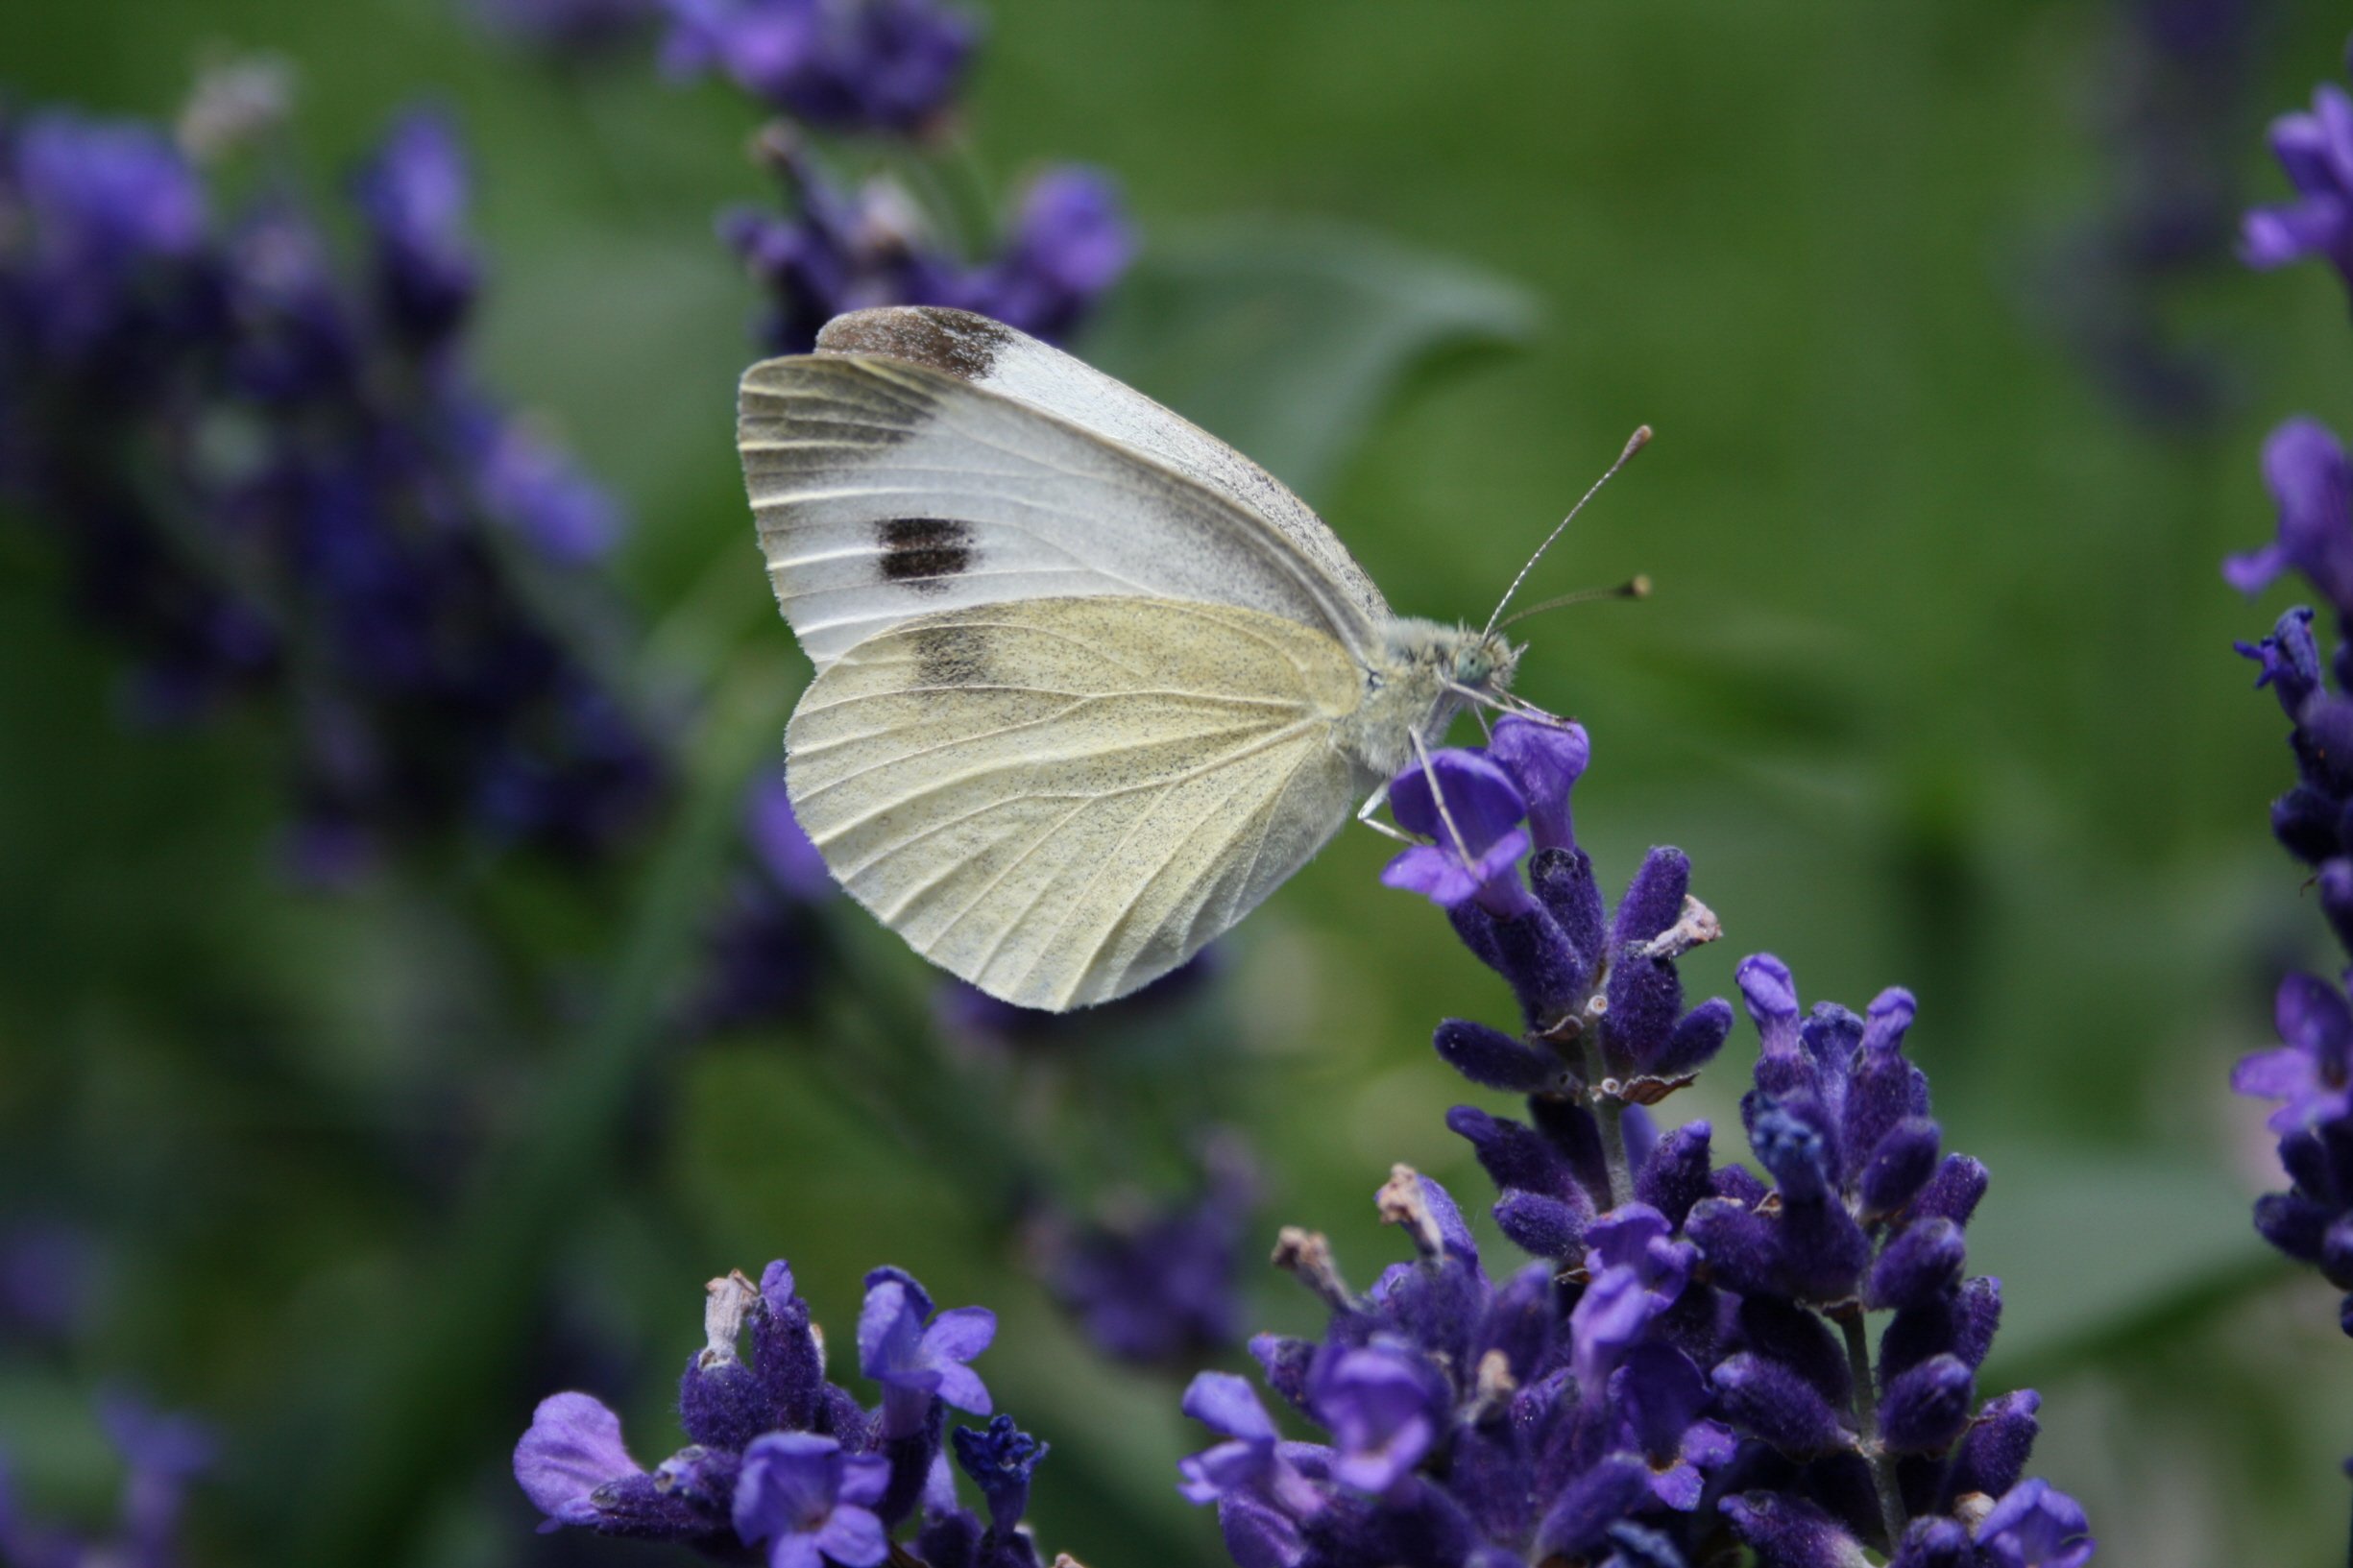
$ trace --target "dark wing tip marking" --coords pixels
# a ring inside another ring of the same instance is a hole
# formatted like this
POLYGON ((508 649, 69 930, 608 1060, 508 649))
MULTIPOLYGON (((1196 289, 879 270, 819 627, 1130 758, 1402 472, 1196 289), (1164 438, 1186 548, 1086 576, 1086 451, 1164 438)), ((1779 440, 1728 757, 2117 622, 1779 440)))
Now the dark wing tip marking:
POLYGON ((975 383, 985 380, 1002 350, 1018 340, 1019 333, 992 319, 970 312, 938 307, 886 307, 838 316, 821 330, 816 344, 820 354, 865 353, 915 363, 975 383))

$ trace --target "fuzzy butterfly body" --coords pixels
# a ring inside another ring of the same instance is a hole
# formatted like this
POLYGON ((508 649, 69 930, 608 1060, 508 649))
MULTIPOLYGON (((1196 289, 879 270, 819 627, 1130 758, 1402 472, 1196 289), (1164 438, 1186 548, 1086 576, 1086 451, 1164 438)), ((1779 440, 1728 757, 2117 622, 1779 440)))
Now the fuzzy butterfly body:
POLYGON ((890 307, 839 317, 819 336, 817 352, 755 365, 740 385, 739 446, 778 603, 818 670, 788 727, 788 789, 800 823, 849 893, 931 959, 1006 1001, 1062 1011, 1118 998, 1183 962, 1289 878, 1469 701, 1507 689, 1516 652, 1498 636, 1396 616, 1335 536, 1305 505, 1255 464, 1160 405, 1056 350, 985 318, 942 308, 890 307))

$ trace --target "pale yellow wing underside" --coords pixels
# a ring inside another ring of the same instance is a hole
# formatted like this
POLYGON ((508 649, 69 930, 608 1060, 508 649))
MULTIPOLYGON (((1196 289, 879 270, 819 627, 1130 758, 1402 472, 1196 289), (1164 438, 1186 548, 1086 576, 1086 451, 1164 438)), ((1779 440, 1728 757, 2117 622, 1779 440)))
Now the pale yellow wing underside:
POLYGON ((798 705, 788 733, 788 785, 797 818, 850 893, 928 957, 996 997, 1056 1011, 1109 1001, 1169 971, 1237 921, 1310 857, 1345 821, 1365 781, 1334 742, 1335 728, 1362 700, 1364 672, 1335 639, 1284 617, 1238 607, 1123 596, 1090 596, 973 606, 918 617, 859 642, 823 669, 798 705))

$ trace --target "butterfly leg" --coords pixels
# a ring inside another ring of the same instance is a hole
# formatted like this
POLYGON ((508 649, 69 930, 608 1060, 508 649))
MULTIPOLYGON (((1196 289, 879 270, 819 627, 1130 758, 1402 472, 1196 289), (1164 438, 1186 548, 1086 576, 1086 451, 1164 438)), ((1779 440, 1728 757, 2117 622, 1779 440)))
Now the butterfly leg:
POLYGON ((1384 781, 1365 801, 1356 815, 1356 821, 1384 836, 1410 846, 1416 845, 1419 842, 1410 835, 1384 822, 1375 819, 1374 814, 1387 805, 1390 789, 1390 782, 1384 781))
POLYGON ((1420 770, 1430 788, 1433 800, 1448 837, 1466 868, 1476 868, 1476 858, 1469 851, 1458 826, 1452 816, 1425 743, 1418 731, 1409 730, 1408 734, 1420 770))

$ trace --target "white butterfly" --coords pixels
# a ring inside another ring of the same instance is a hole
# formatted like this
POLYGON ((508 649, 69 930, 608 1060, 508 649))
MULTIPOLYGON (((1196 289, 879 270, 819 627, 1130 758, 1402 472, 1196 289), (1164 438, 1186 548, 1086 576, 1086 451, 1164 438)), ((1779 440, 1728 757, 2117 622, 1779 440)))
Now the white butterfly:
POLYGON ((897 306, 839 316, 820 333, 816 353, 756 364, 741 381, 738 445, 779 606, 817 668, 788 727, 788 789, 798 819, 846 890, 926 956, 1001 1000, 1058 1011, 1113 1000, 1170 971, 1249 912, 1357 813, 1369 819, 1395 772, 1436 741, 1467 702, 1519 708, 1506 693, 1519 652, 1499 634, 1397 616, 1336 537, 1298 498, 1248 458, 1132 389, 1010 327, 960 310, 897 306))

